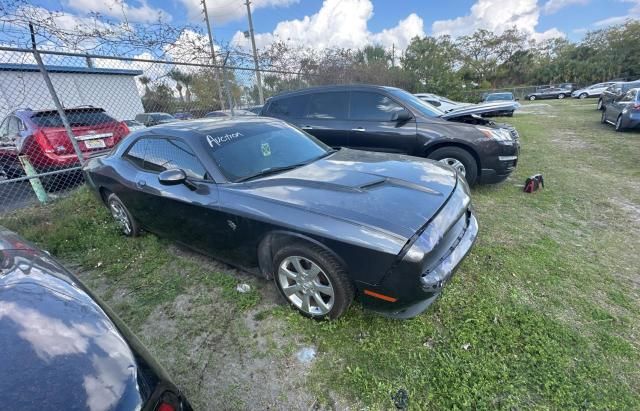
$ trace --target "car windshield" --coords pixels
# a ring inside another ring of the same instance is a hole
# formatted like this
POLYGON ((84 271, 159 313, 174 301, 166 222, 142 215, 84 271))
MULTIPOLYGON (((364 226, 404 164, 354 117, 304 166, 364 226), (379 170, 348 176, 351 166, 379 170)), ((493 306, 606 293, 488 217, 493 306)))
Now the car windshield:
POLYGON ((487 96, 486 101, 506 100, 510 100, 514 99, 512 93, 494 93, 496 94, 491 94, 487 96))
POLYGON ((225 129, 216 130, 205 136, 203 140, 205 150, 218 166, 227 179, 233 182, 238 182, 305 165, 330 154, 334 151, 313 137, 297 129, 283 123, 276 122, 268 123, 261 122, 256 124, 246 123, 225 129))
MULTIPOLYGON (((65 110, 65 114, 71 127, 92 126, 103 124, 115 123, 117 121, 100 109, 75 109, 73 110, 65 110)), ((57 112, 49 111, 43 112, 35 113, 31 118, 35 124, 41 127, 64 127, 64 125, 61 118, 57 112)))
POLYGON ((399 102, 408 104, 414 109, 419 111, 420 113, 429 117, 438 117, 443 116, 444 112, 424 101, 410 93, 404 90, 390 87, 385 89, 400 101, 399 102))
POLYGON ((143 126, 143 124, 137 121, 133 120, 124 120, 124 122, 127 126, 136 127, 143 126))

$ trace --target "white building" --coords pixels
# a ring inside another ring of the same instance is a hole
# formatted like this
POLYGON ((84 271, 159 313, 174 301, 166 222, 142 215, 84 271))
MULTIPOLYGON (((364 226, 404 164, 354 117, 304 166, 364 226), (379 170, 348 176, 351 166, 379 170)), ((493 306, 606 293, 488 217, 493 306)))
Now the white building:
MULTIPOLYGON (((133 119, 136 114, 145 112, 142 103, 136 84, 135 77, 141 75, 143 71, 105 68, 52 66, 47 66, 48 72, 57 94, 64 107, 73 107, 87 105, 104 108, 107 113, 119 120, 133 119)), ((34 110, 55 109, 54 105, 43 77, 37 65, 25 64, 0 64, 0 119, 4 118, 8 113, 16 109, 27 108, 34 110)))

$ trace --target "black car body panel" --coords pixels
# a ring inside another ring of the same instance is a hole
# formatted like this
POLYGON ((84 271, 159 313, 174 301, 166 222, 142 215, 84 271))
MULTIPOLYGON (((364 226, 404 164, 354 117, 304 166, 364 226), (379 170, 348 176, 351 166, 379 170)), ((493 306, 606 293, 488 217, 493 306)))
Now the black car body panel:
POLYGON ((502 102, 467 106, 444 113, 402 90, 389 87, 369 85, 316 87, 283 94, 270 98, 265 105, 260 115, 279 118, 293 124, 311 134, 329 146, 404 154, 419 157, 426 157, 435 150, 447 146, 462 147, 474 156, 478 164, 479 181, 483 183, 495 183, 506 179, 516 167, 519 150, 518 134, 513 127, 497 124, 489 119, 481 118, 480 114, 503 110, 509 111, 516 108, 517 102, 502 102), (370 94, 380 96, 410 113, 410 120, 395 122, 388 119, 356 119, 353 113, 354 106, 353 97, 355 93, 370 94), (330 103, 331 107, 351 106, 350 112, 342 117, 310 116, 314 96, 332 94, 341 104, 330 103), (476 126, 508 130, 513 139, 506 141, 498 141, 488 138, 476 126), (427 116, 424 106, 429 106, 432 114, 427 116))
MULTIPOLYGON (((144 228, 229 263, 271 278, 273 274, 272 257, 275 251, 272 247, 282 238, 295 239, 316 245, 331 253, 342 263, 365 304, 372 304, 362 293, 364 284, 391 289, 399 304, 384 302, 373 307, 380 311, 397 312, 406 304, 424 301, 438 294, 440 290, 409 290, 382 284, 383 278, 392 283, 391 269, 404 266, 402 259, 421 232, 434 229, 429 241, 451 248, 455 240, 446 236, 454 222, 448 221, 433 229, 430 224, 447 206, 459 213, 468 213, 468 238, 475 240, 478 228, 469 222, 476 221, 471 212, 466 184, 448 167, 428 160, 399 155, 343 149, 298 168, 242 182, 232 182, 210 157, 202 154, 213 135, 231 136, 237 133, 248 135, 252 128, 261 129, 274 125, 299 133, 301 138, 309 138, 280 120, 256 117, 228 120, 195 121, 153 128, 131 135, 109 156, 91 160, 84 168, 88 182, 104 201, 106 193, 116 193, 144 228), (211 179, 193 180, 195 190, 183 185, 169 186, 158 184, 158 173, 146 172, 122 157, 138 139, 160 134, 187 143, 200 160, 211 179)), ((418 279, 423 271, 421 266, 413 266, 413 278, 418 279)), ((463 257, 471 249, 472 241, 460 252, 463 257)), ((446 271, 451 276, 460 259, 446 271)), ((412 256, 424 254, 425 250, 419 249, 412 256)))
POLYGON ((554 87, 550 88, 540 89, 534 92, 528 94, 524 97, 529 100, 536 99, 554 99, 570 97, 572 93, 571 89, 557 88, 554 87))
POLYGON ((161 401, 170 399, 177 410, 191 410, 190 406, 166 374, 136 338, 108 307, 102 303, 73 275, 52 258, 15 234, 0 227, 0 362, 2 369, 0 376, 0 388, 5 404, 10 404, 10 409, 29 410, 57 409, 74 410, 155 410, 161 401))

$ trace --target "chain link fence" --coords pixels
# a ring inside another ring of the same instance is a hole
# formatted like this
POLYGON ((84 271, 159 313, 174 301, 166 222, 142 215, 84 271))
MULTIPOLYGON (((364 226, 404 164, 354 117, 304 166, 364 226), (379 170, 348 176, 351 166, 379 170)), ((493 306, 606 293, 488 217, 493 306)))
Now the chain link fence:
MULTIPOLYGON (((105 154, 132 131, 162 123, 208 117, 223 117, 232 115, 255 115, 261 109, 255 69, 195 63, 126 58, 0 47, 0 212, 6 212, 39 202, 43 204, 83 184, 82 164, 90 157, 105 154)), ((264 98, 288 90, 293 90, 327 82, 310 74, 271 70, 261 71, 264 98)))

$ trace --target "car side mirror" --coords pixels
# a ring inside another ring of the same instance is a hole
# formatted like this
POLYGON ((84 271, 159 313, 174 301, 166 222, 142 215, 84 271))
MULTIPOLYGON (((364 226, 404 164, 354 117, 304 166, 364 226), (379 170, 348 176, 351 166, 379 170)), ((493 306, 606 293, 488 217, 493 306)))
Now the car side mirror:
POLYGON ((186 185, 189 189, 194 190, 198 187, 192 182, 188 180, 185 172, 181 169, 169 169, 171 170, 166 170, 160 173, 158 177, 160 184, 168 186, 173 186, 182 184, 186 185))
POLYGON ((401 123, 406 122, 412 119, 413 117, 411 113, 407 110, 403 109, 392 114, 391 121, 396 121, 394 122, 401 123))

